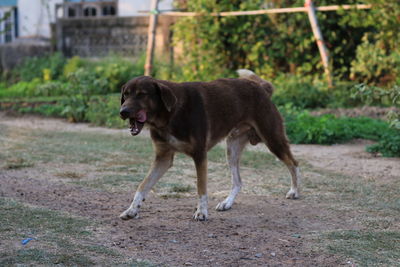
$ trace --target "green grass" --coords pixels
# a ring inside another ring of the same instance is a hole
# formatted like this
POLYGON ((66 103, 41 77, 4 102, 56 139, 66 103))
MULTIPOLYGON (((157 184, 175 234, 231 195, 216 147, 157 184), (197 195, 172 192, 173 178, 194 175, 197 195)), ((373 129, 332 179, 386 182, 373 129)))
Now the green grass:
POLYGON ((18 169, 22 168, 31 167, 34 165, 32 162, 30 162, 23 158, 8 158, 5 162, 4 166, 2 167, 5 169, 18 169))
POLYGON ((118 160, 122 162, 133 159, 138 162, 150 161, 152 157, 151 152, 152 148, 148 139, 141 138, 134 140, 128 136, 124 136, 120 134, 106 134, 88 133, 66 132, 43 131, 37 130, 24 131, 24 129, 11 129, 6 126, 2 126, 0 130, 1 137, 0 140, 0 145, 5 145, 12 141, 12 151, 8 150, 0 151, 0 157, 26 157, 26 161, 39 162, 54 162, 75 163, 90 163, 109 160, 118 160))
MULTIPOLYGON (((244 166, 254 168, 261 168, 267 165, 275 165, 279 164, 275 159, 275 158, 272 154, 263 152, 254 151, 250 151, 245 149, 241 156, 240 162, 241 166, 244 166)), ((219 146, 215 146, 215 147, 211 149, 208 153, 208 160, 213 162, 222 163, 226 163, 226 149, 219 146)), ((258 144, 261 146, 264 144, 258 144)))
POLYGON ((122 256, 117 252, 99 243, 96 238, 91 229, 97 225, 88 219, 42 208, 30 206, 8 199, 0 198, 0 226, 1 224, 0 233, 2 238, 2 242, 0 256, 0 266, 12 266, 20 264, 29 265, 52 265, 59 264, 65 266, 83 266, 101 264, 113 264, 115 260, 121 260, 122 256), (14 248, 16 243, 20 244, 22 240, 29 237, 35 238, 24 246, 21 244, 14 248))
POLYGON ((324 236, 331 242, 327 247, 329 253, 338 254, 354 259, 356 266, 400 266, 400 233, 392 231, 359 231, 351 230, 349 231, 337 231, 328 233, 324 236))

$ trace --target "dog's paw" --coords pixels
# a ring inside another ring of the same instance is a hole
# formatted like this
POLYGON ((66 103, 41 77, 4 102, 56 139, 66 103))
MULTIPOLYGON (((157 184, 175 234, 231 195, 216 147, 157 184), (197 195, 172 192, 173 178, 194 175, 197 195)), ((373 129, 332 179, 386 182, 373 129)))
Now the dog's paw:
POLYGON ((223 201, 217 204, 219 205, 216 206, 216 210, 219 211, 225 211, 231 209, 233 203, 232 203, 228 201, 225 200, 223 201))
POLYGON ((119 219, 126 220, 132 219, 134 218, 138 218, 139 216, 138 210, 134 209, 128 209, 126 210, 122 213, 121 213, 119 217, 121 218, 119 219))
POLYGON ((208 218, 208 214, 207 210, 203 210, 197 209, 193 216, 193 219, 197 221, 206 221, 208 218))
POLYGON ((286 195, 286 198, 289 199, 295 199, 299 198, 299 194, 297 189, 290 189, 286 195))

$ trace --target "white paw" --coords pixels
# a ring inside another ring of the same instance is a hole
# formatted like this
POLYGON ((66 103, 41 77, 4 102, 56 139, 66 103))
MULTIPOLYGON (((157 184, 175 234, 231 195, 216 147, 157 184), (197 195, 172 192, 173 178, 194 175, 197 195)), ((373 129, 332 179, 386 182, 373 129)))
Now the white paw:
POLYGON ((193 217, 194 220, 199 221, 206 221, 208 218, 208 213, 207 209, 202 209, 198 208, 194 214, 193 217))
POLYGON ((120 219, 125 220, 133 219, 134 218, 138 218, 139 216, 138 212, 140 211, 138 209, 130 208, 124 211, 124 212, 119 215, 120 219))
POLYGON ((292 189, 294 188, 290 189, 286 195, 286 198, 289 199, 295 199, 299 198, 299 194, 297 189, 292 189))
POLYGON ((217 204, 219 205, 216 206, 216 210, 219 211, 224 211, 228 210, 232 207, 233 203, 226 200, 223 201, 217 204))

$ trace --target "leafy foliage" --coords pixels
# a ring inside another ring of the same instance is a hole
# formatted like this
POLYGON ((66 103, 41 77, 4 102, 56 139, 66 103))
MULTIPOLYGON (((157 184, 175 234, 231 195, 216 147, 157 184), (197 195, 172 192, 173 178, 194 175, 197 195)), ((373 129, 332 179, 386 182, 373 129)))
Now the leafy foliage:
POLYGON ((372 145, 366 148, 368 152, 377 153, 382 153, 383 156, 388 157, 400 157, 400 131, 398 130, 393 130, 391 131, 383 134, 383 135, 377 144, 372 145))
POLYGON ((36 78, 29 82, 25 81, 22 81, 13 85, 9 87, 5 87, 0 89, 0 98, 13 98, 17 97, 36 96, 35 91, 36 89, 41 83, 40 79, 36 78))
MULTIPOLYGON (((379 87, 364 85, 366 84, 361 84, 356 86, 356 90, 353 96, 355 97, 360 96, 364 100, 366 104, 370 104, 375 102, 382 103, 386 103, 388 102, 391 106, 395 107, 400 108, 400 86, 396 85, 389 89, 384 89, 379 87)), ((388 116, 390 122, 390 126, 400 131, 400 114, 399 110, 394 110, 389 113, 388 116)))
POLYGON ((400 66, 400 50, 388 51, 384 48, 383 42, 377 41, 370 41, 367 35, 363 39, 363 43, 357 47, 356 58, 351 64, 351 75, 352 79, 370 84, 384 84, 393 83, 400 73, 398 66, 400 66))
POLYGON ((88 105, 88 108, 85 115, 85 119, 96 125, 99 125, 109 127, 114 127, 119 128, 126 127, 127 123, 120 119, 119 113, 120 103, 120 94, 112 94, 114 95, 96 96, 91 98, 88 105))
POLYGON ((289 138, 292 143, 301 144, 329 144, 342 143, 356 138, 375 140, 379 140, 383 133, 389 131, 388 124, 382 121, 364 117, 353 118, 345 117, 336 118, 335 116, 329 114, 316 117, 309 114, 308 112, 286 107, 281 110, 286 122, 286 131, 289 138))
POLYGON ((318 81, 314 82, 308 77, 300 77, 293 75, 281 75, 274 81, 275 89, 272 99, 275 104, 280 105, 290 104, 298 108, 310 108, 325 107, 330 102, 331 98, 330 93, 325 89, 326 85, 318 81))
POLYGON ((28 58, 19 66, 13 70, 14 79, 28 82, 37 79, 44 79, 44 70, 47 70, 49 76, 53 79, 58 79, 62 74, 63 67, 65 63, 65 57, 60 53, 55 53, 50 55, 42 57, 36 57, 28 58))
MULTIPOLYGON (((178 21, 174 27, 175 41, 181 43, 184 51, 182 59, 187 67, 184 74, 187 80, 204 79, 212 79, 226 75, 239 68, 249 68, 266 78, 272 79, 278 72, 289 72, 303 75, 321 73, 322 68, 317 47, 310 29, 309 21, 306 13, 287 13, 280 14, 253 16, 241 16, 221 17, 209 15, 183 18, 178 21)), ((371 23, 361 23, 362 19, 371 12, 362 10, 346 11, 340 10, 336 12, 318 12, 317 16, 327 45, 330 51, 335 74, 340 77, 344 77, 349 74, 351 62, 355 55, 356 48, 365 33, 379 28, 371 23)), ((268 1, 256 0, 245 1, 241 0, 230 1, 226 0, 219 1, 210 0, 193 0, 179 6, 190 11, 206 14, 223 11, 256 10, 263 8, 299 7, 305 5, 303 0, 268 1)), ((333 4, 356 4, 356 0, 338 0, 333 4)), ((320 0, 317 5, 331 5, 333 1, 325 0, 320 0)), ((379 13, 379 8, 374 13, 379 13)))

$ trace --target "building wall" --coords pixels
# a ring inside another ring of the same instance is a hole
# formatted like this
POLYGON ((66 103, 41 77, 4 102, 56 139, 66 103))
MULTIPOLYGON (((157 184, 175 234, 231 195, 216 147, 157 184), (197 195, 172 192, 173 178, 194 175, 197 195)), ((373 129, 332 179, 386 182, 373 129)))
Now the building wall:
POLYGON ((45 0, 47 1, 39 0, 19 0, 17 5, 18 9, 19 23, 18 27, 19 29, 19 37, 36 37, 38 36, 50 38, 51 32, 50 27, 50 23, 55 23, 55 4, 62 3, 64 0, 45 0))
MULTIPOLYGON (((105 17, 86 19, 58 19, 55 29, 56 31, 57 50, 62 51, 66 56, 98 57, 106 55, 110 53, 115 53, 131 57, 136 57, 142 54, 146 48, 147 44, 148 20, 147 16, 138 16, 134 17, 105 17)), ((169 52, 170 38, 170 26, 173 22, 173 19, 169 17, 160 17, 157 25, 156 44, 156 52, 161 53, 169 52)))
MULTIPOLYGON (((55 5, 58 4, 63 3, 63 0, 18 0, 18 4, 17 4, 19 16, 19 37, 27 37, 38 36, 50 38, 51 34, 50 23, 54 23, 56 19, 55 12, 55 5)), ((139 13, 139 11, 149 11, 151 0, 118 0, 118 15, 123 17, 128 16, 137 16, 144 15, 143 13, 139 13)), ((160 10, 167 9, 171 9, 173 0, 160 0, 159 7, 160 10)))

